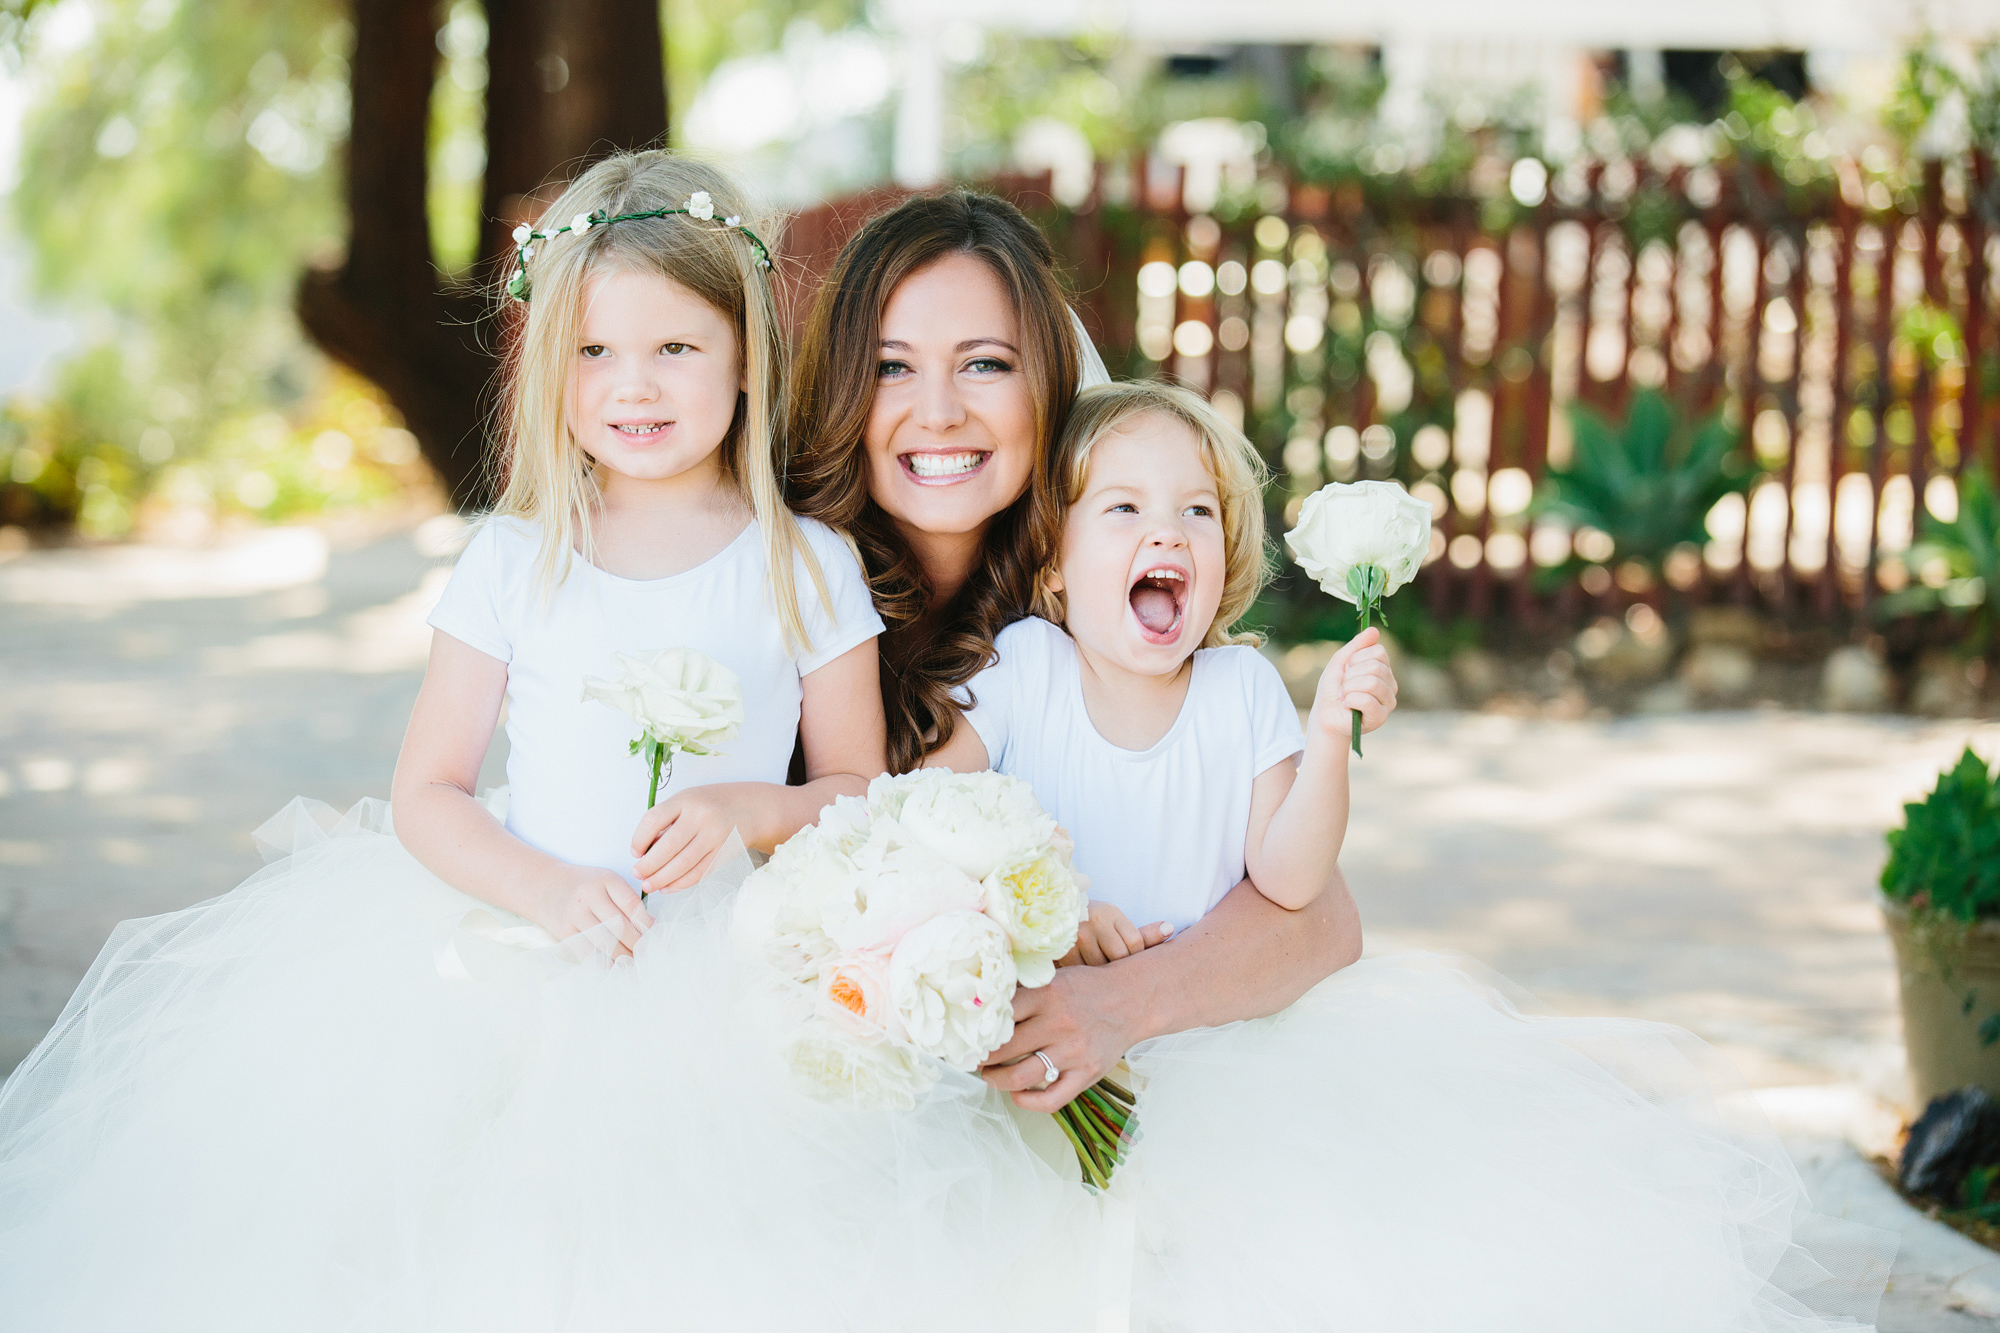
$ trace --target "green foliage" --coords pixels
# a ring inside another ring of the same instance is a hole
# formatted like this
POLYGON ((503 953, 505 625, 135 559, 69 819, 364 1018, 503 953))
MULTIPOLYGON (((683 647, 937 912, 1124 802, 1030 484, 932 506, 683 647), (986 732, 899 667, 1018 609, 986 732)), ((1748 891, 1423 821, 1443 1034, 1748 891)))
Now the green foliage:
POLYGON ((1967 464, 1957 481, 1958 511, 1952 522, 1944 523, 1926 511, 1922 539, 1910 550, 1908 564, 1917 572, 1920 581, 1878 602, 1878 613, 1885 618, 1941 610, 1963 619, 1965 632, 1960 643, 1969 653, 1983 653, 1997 642, 1996 631, 2000 624, 2000 498, 1992 475, 1982 462, 1967 464))
POLYGON ((670 127, 681 126, 708 76, 726 60, 778 50, 791 26, 805 21, 829 32, 862 24, 867 6, 860 0, 663 0, 662 29, 665 38, 670 127))
MULTIPOLYGON (((87 315, 91 341, 56 368, 45 391, 16 393, 0 412, 0 522, 75 523, 87 536, 120 536, 150 509, 186 507, 278 517, 385 495, 423 473, 403 463, 404 437, 389 433, 371 388, 333 373, 297 327, 290 305, 301 268, 336 256, 343 241, 338 153, 347 133, 349 23, 341 0, 268 5, 251 0, 103 0, 85 44, 60 54, 36 50, 36 24, 26 26, 27 56, 38 64, 40 94, 25 120, 20 185, 13 196, 14 223, 31 248, 38 294, 87 315), (347 403, 369 398, 376 426, 356 434, 341 426, 347 403), (348 435, 345 452, 327 432, 348 435)), ((470 233, 453 240, 469 255, 470 233)))
POLYGON ((1984 762, 1969 746, 1954 767, 1942 773, 1934 790, 1921 802, 1905 804, 1905 826, 1887 833, 1888 858, 1879 881, 1886 896, 1924 912, 1966 923, 2000 917, 2000 787, 1984 762))
POLYGON ((1625 423, 1616 427, 1587 405, 1575 404, 1568 409, 1574 441, 1570 467, 1548 469, 1534 507, 1537 514, 1559 518, 1573 526, 1594 528, 1612 537, 1614 562, 1637 560, 1657 573, 1668 554, 1679 544, 1706 542, 1705 517, 1722 496, 1747 492, 1755 476, 1740 450, 1740 431, 1718 414, 1684 429, 1673 406, 1656 390, 1641 390, 1634 395, 1625 423))

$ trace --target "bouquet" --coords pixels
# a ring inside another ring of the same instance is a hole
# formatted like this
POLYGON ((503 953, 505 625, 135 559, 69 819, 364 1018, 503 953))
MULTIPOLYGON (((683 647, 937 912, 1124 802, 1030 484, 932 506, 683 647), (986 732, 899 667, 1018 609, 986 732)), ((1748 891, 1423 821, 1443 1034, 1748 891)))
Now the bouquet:
MULTIPOLYGON (((738 899, 738 930, 793 999, 785 1058, 808 1090, 822 1100, 864 1107, 907 1107, 949 1067, 972 1072, 1012 1036, 1015 987, 1047 985, 1087 915, 1086 879, 1071 867, 1071 842, 1039 805, 1028 783, 1000 774, 931 769, 873 780, 865 797, 841 797, 746 880, 738 899)), ((1117 1085, 1098 1083, 1056 1114, 1091 1185, 1106 1186, 1130 1136, 1134 1098, 1117 1085)))
MULTIPOLYGON (((1298 565, 1327 593, 1358 607, 1361 629, 1367 629, 1382 600, 1409 582, 1420 568, 1430 548, 1432 508, 1391 481, 1332 483, 1304 499, 1297 524, 1285 537, 1298 565)), ((1352 747, 1355 755, 1361 755, 1361 714, 1352 714, 1352 747)))

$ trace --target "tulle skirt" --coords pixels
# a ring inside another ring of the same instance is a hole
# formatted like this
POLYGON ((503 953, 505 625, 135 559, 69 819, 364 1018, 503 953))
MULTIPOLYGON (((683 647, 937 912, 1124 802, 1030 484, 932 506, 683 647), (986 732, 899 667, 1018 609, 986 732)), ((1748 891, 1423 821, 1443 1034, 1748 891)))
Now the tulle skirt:
POLYGON ((185 911, 120 925, 52 1032, 0 1091, 0 1326, 12 1330, 915 1330, 1276 1330, 1769 1331, 1864 1327, 1887 1276, 1887 1242, 1809 1213, 1797 1176, 1766 1128, 1730 1115, 1729 1078, 1696 1040, 1655 1024, 1523 1017, 1497 984, 1425 955, 1349 967, 1279 1016, 1155 1040, 1132 1052, 1142 1135, 1106 1196, 1086 1192, 1050 1119, 1017 1111, 973 1077, 948 1073, 914 1110, 862 1111, 819 1104, 792 1083, 732 943, 725 877, 662 902, 634 957, 612 963, 586 939, 528 952, 483 939, 477 926, 509 924, 424 871, 394 840, 379 801, 347 814, 299 801, 259 832, 273 863, 235 891, 185 911))

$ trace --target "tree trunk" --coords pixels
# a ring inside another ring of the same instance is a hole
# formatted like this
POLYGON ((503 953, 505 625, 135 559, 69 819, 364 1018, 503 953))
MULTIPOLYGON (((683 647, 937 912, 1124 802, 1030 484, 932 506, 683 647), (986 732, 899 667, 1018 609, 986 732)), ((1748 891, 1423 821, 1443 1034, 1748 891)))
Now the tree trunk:
POLYGON ((545 205, 568 177, 605 151, 653 145, 665 139, 666 105, 661 32, 655 0, 488 0, 487 166, 482 197, 481 248, 475 283, 448 283, 434 266, 425 204, 429 103, 436 72, 439 6, 430 0, 353 0, 352 120, 348 151, 349 249, 339 268, 309 270, 301 279, 296 306, 306 333, 329 355, 375 382, 402 415, 428 460, 461 509, 488 502, 494 477, 491 387, 501 334, 491 295, 512 253, 510 231, 545 205))

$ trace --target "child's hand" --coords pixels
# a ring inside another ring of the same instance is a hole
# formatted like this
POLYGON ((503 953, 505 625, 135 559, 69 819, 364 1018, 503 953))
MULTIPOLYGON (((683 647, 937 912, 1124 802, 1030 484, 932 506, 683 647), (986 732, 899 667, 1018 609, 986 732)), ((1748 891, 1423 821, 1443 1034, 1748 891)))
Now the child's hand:
POLYGON ((548 886, 532 919, 557 940, 605 925, 614 926, 617 943, 613 956, 630 955, 642 932, 654 923, 639 894, 617 873, 597 867, 565 866, 563 874, 548 886))
POLYGON ((1330 660, 1319 681, 1311 714, 1312 721, 1332 738, 1345 743, 1351 735, 1350 711, 1361 713, 1363 733, 1380 728, 1396 705, 1397 684, 1378 630, 1371 626, 1339 649, 1330 660))
POLYGON ((1059 962, 1059 966, 1080 963, 1096 966, 1121 959, 1163 942, 1172 935, 1173 927, 1167 922, 1157 922, 1142 929, 1135 927, 1121 910, 1108 902, 1092 901, 1089 905, 1089 916, 1079 928, 1077 946, 1059 962))
POLYGON ((741 808, 741 797, 734 797, 725 784, 685 789, 643 814, 631 845, 638 859, 632 873, 644 881, 648 892, 677 892, 693 886, 705 875, 734 830, 748 825, 753 812, 741 808))

